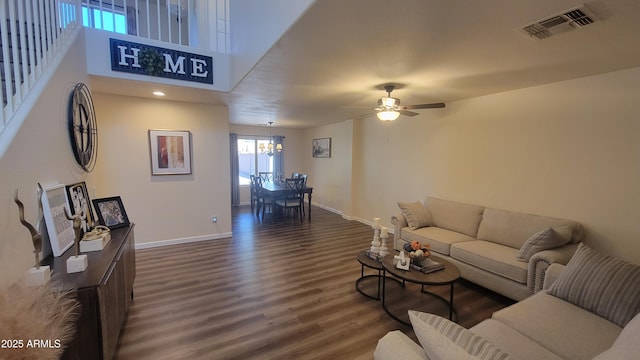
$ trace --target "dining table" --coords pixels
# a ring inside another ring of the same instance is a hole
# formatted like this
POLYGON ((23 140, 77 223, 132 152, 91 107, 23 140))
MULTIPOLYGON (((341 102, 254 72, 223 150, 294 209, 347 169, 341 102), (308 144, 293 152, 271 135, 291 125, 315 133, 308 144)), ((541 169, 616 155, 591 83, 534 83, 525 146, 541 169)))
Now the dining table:
MULTIPOLYGON (((285 182, 283 181, 267 181, 262 183, 262 189, 267 192, 271 194, 273 198, 283 197, 284 193, 289 191, 285 182)), ((313 187, 305 186, 302 190, 303 196, 307 195, 306 196, 308 200, 308 213, 307 211, 308 220, 311 220, 311 201, 312 197, 313 187)))

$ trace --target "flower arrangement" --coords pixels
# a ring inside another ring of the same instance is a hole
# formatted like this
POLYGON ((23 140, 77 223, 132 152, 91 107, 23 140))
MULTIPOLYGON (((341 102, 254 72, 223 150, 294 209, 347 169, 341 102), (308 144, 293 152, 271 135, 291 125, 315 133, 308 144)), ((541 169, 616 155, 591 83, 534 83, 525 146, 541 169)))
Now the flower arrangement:
POLYGON ((412 262, 417 264, 421 263, 424 259, 428 258, 431 254, 429 250, 430 246, 429 244, 422 244, 417 241, 412 241, 404 245, 404 250, 408 252, 412 262))

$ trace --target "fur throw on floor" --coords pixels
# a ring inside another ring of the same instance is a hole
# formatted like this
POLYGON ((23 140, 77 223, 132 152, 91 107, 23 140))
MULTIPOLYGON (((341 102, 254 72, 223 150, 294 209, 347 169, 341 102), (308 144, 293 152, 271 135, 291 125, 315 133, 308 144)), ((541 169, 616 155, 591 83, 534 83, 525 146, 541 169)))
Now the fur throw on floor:
POLYGON ((59 359, 69 341, 73 338, 75 331, 75 325, 79 312, 79 305, 72 290, 64 289, 49 282, 44 285, 36 287, 28 287, 20 282, 0 291, 0 338, 3 342, 0 351, 0 358, 4 360, 18 359, 23 360, 37 359, 42 360, 59 359))

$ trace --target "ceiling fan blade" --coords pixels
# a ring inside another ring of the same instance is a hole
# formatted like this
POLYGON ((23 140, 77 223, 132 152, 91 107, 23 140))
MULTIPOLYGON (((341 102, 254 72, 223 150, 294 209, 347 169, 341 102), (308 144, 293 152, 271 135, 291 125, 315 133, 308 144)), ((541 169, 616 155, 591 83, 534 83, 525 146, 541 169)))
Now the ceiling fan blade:
POLYGON ((373 116, 378 112, 368 112, 370 113, 366 113, 356 116, 355 119, 365 119, 373 116))
POLYGON ((411 116, 410 117, 419 115, 418 113, 406 110, 402 110, 400 111, 399 111, 401 115, 407 116, 411 116))
POLYGON ((426 104, 408 105, 404 106, 404 109, 421 109, 440 108, 444 108, 446 104, 442 103, 432 103, 430 104, 426 104))

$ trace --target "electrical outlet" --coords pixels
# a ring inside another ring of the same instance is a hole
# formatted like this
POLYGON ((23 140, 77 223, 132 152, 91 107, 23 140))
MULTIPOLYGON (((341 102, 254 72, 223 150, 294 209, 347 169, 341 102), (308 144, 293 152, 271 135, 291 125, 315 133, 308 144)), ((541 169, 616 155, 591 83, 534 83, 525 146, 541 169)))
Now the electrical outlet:
POLYGON ((213 223, 217 223, 217 216, 212 216, 211 221, 213 223))

